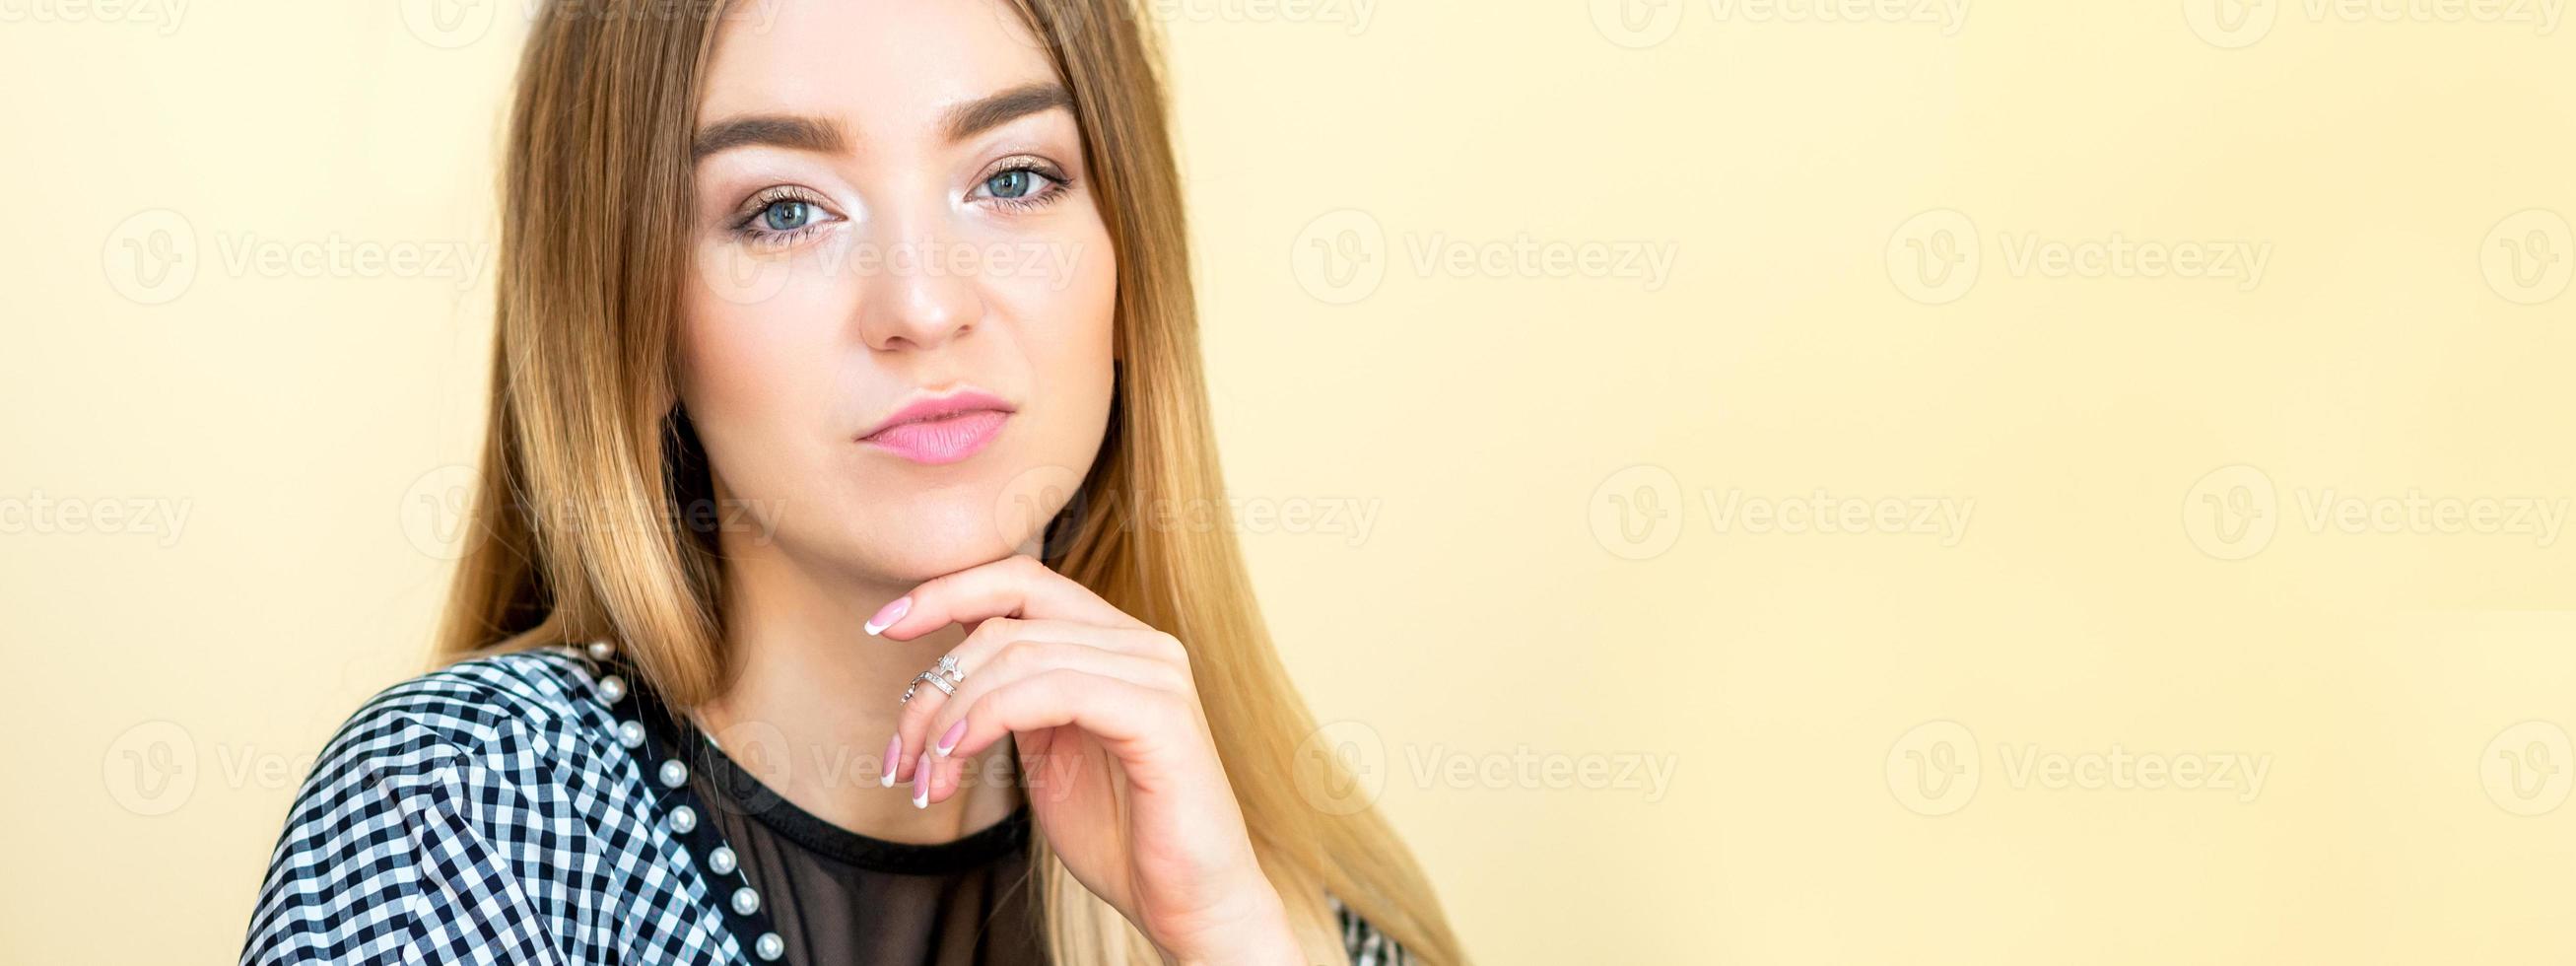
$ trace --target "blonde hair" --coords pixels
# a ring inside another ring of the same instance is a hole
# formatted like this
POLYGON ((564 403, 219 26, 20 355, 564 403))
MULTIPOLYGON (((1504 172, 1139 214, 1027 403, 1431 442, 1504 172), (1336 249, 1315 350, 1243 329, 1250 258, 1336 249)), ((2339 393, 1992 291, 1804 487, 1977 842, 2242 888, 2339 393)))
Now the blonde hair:
MULTIPOLYGON (((558 0, 539 14, 522 59, 507 143, 495 345, 487 434, 466 545, 436 646, 439 660, 601 638, 618 639, 643 676, 676 707, 691 708, 720 692, 725 664, 720 566, 710 532, 682 523, 708 497, 703 454, 673 400, 680 282, 692 268, 686 243, 697 92, 723 11, 724 0, 558 0)), ((1352 781, 1333 755, 1312 753, 1315 724, 1276 657, 1229 528, 1157 525, 1136 507, 1225 505, 1202 377, 1178 177, 1166 127, 1159 52, 1124 0, 1012 0, 1073 94, 1097 201, 1117 258, 1117 394, 1097 465, 1047 534, 1045 561, 1131 615, 1186 642, 1217 747, 1262 865, 1296 920, 1310 961, 1342 962, 1341 939, 1322 897, 1328 892, 1428 964, 1464 961, 1430 886, 1399 838, 1368 803, 1325 794, 1352 781)), ((1033 856, 1050 953, 1067 965, 1157 962, 1155 952, 1117 912, 1078 883, 1038 839, 1033 856)))

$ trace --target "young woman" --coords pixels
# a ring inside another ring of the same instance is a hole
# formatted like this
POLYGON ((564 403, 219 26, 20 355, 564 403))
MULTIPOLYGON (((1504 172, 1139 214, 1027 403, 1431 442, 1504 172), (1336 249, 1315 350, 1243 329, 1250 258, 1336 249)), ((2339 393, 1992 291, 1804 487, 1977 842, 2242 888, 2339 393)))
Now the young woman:
POLYGON ((521 65, 508 149, 495 373, 480 492, 435 671, 378 694, 331 741, 295 803, 256 908, 242 962, 841 963, 1454 962, 1461 958, 1423 875, 1326 754, 1271 649, 1230 533, 1203 514, 1223 504, 1198 360, 1179 194, 1152 50, 1120 0, 559 0, 544 7, 521 65))

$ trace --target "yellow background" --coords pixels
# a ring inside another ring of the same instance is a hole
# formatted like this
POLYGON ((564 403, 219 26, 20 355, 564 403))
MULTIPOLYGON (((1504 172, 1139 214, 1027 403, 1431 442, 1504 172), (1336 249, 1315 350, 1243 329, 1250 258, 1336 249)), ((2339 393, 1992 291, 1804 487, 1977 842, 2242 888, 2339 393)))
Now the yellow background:
MULTIPOLYGON (((1469 949, 1485 962, 2003 963, 2564 962, 2576 956, 2576 749, 2576 541, 2435 512, 2557 506, 2576 493, 2576 294, 2566 293, 2576 201, 2576 29, 2444 18, 2451 6, 1976 2, 1947 23, 1842 6, 1666 3, 1195 0, 1158 6, 1169 32, 1213 382, 1230 484, 1247 507, 1338 512, 1338 523, 1242 515, 1262 600, 1311 703, 1434 874, 1469 949), (2027 251, 2106 251, 2112 239, 2161 252, 2242 245, 2268 254, 2259 280, 2051 265, 2027 251), (2112 759, 2264 763, 2260 787, 2114 786, 2022 767, 2112 759), (1916 533, 1910 509, 1853 533, 1758 529, 1742 507, 1801 504, 1954 508, 1965 528, 1916 533), (1672 259, 1662 279, 1618 270, 1647 251, 1672 259)), ((478 443, 490 286, 437 268, 259 262, 259 251, 488 252, 501 110, 523 18, 518 0, 430 10, 424 0, 189 3, 178 11, 2 0, 0 312, 0 631, 6 647, 0 961, 229 962, 294 787, 325 738, 365 695, 417 670, 447 573, 440 508, 478 443), (98 506, 186 515, 178 529, 90 522, 98 506)))

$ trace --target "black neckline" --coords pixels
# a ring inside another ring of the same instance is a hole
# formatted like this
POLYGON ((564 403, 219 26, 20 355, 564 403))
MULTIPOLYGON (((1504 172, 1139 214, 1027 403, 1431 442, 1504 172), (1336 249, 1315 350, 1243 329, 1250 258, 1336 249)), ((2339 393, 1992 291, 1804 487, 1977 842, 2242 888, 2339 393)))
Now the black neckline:
POLYGON ((703 775, 711 793, 705 796, 710 807, 749 816, 791 842, 824 858, 868 870, 907 875, 937 875, 959 873, 990 864, 1026 847, 1033 817, 1026 802, 1000 821, 952 841, 936 843, 903 843, 865 835, 811 814, 764 784, 728 756, 702 732, 648 694, 643 699, 662 713, 646 714, 648 726, 656 728, 670 748, 685 748, 691 771, 689 784, 696 785, 703 775))

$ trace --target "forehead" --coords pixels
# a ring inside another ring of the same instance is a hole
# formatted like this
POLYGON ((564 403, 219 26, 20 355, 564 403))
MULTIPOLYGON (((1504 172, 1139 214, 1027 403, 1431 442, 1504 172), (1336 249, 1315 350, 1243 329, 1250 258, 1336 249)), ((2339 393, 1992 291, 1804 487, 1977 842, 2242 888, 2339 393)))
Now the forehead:
POLYGON ((1008 0, 734 0, 720 23, 709 69, 700 93, 699 115, 707 120, 748 113, 790 113, 842 119, 860 142, 936 136, 943 108, 1025 84, 1057 78, 1045 49, 1008 0))

